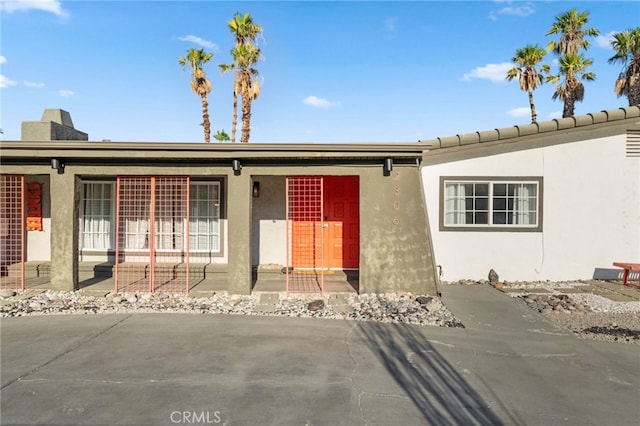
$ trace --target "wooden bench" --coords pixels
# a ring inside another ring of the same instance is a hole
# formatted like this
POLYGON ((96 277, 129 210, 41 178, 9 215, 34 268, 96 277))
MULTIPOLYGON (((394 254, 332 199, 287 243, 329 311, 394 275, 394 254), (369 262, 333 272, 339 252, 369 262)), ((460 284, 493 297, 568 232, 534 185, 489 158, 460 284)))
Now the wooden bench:
POLYGON ((640 288, 640 263, 634 263, 614 262, 613 265, 620 268, 624 269, 623 278, 623 284, 626 286, 630 286, 640 288), (638 285, 632 284, 629 283, 629 275, 631 271, 638 271, 638 285))

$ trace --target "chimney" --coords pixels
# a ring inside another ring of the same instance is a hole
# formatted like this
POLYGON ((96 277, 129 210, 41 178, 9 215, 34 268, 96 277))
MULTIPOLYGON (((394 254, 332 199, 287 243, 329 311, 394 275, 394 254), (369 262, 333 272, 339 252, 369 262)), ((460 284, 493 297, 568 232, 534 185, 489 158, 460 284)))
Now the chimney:
POLYGON ((23 121, 21 128, 21 141, 55 141, 59 140, 70 141, 88 141, 88 134, 75 129, 69 112, 59 109, 45 109, 42 115, 41 121, 23 121))

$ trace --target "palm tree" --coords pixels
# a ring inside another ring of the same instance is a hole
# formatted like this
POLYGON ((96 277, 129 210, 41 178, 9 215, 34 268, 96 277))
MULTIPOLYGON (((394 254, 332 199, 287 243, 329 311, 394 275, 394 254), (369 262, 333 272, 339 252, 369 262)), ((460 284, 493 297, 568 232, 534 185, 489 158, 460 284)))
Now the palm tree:
POLYGON ((536 123, 537 119, 537 115, 534 102, 533 91, 544 83, 543 73, 548 73, 550 69, 549 65, 545 64, 541 66, 539 70, 535 68, 543 59, 547 52, 546 50, 541 48, 537 45, 527 45, 526 47, 517 49, 515 55, 512 60, 517 66, 509 70, 506 78, 508 82, 519 76, 520 89, 528 93, 531 112, 532 123, 536 123))
MULTIPOLYGON (((233 111, 231 129, 231 142, 235 144, 235 138, 237 123, 237 110, 239 90, 239 73, 234 71, 233 103, 233 111)), ((220 64, 219 67, 223 75, 224 74, 236 70, 236 63, 230 64, 220 64)), ((232 53, 233 55, 233 48, 232 53)))
POLYGON ((640 105, 640 27, 614 34, 614 38, 611 42, 611 47, 617 52, 607 62, 612 63, 619 62, 623 64, 623 69, 615 83, 614 90, 618 97, 625 95, 628 98, 629 106, 640 105))
POLYGON ((213 137, 220 142, 229 141, 230 139, 229 135, 223 130, 219 130, 213 137))
POLYGON ((191 90, 197 95, 201 97, 202 103, 204 135, 206 144, 210 142, 210 122, 208 108, 207 95, 211 92, 212 88, 211 82, 207 79, 206 74, 202 68, 204 64, 208 62, 214 55, 202 49, 188 49, 187 56, 178 58, 178 62, 183 68, 190 67, 192 72, 191 90))
POLYGON ((575 102, 584 100, 584 86, 579 79, 590 81, 595 80, 595 74, 591 72, 587 72, 587 68, 592 65, 592 59, 584 59, 584 55, 567 54, 560 58, 560 75, 551 75, 547 77, 547 82, 556 83, 561 80, 561 75, 565 75, 565 81, 557 86, 552 98, 564 101, 563 118, 574 116, 575 102))
MULTIPOLYGON (((236 42, 235 48, 245 44, 255 42, 262 31, 261 26, 254 23, 250 14, 246 13, 243 15, 236 13, 231 21, 228 22, 228 26, 232 34, 235 36, 236 42)), ((220 70, 224 73, 234 70, 233 112, 231 131, 231 142, 235 144, 235 140, 237 121, 237 113, 238 97, 240 93, 240 70, 237 64, 237 59, 231 50, 234 57, 234 63, 226 65, 221 63, 220 70)))
POLYGON ((238 89, 239 93, 242 98, 242 126, 241 143, 248 143, 250 136, 251 104, 259 96, 261 87, 259 82, 257 81, 258 71, 253 67, 261 57, 259 49, 251 44, 247 43, 234 48, 232 53, 237 66, 236 71, 238 74, 238 89))
MULTIPOLYGON (((584 28, 589 19, 589 12, 579 12, 574 8, 556 17, 556 21, 545 35, 560 34, 560 41, 552 41, 547 45, 548 50, 553 50, 560 58, 560 74, 565 76, 564 87, 560 90, 561 84, 554 94, 553 99, 558 99, 564 100, 563 117, 573 117, 576 101, 581 101, 584 97, 584 87, 572 70, 579 69, 582 79, 589 80, 595 79, 595 74, 586 72, 585 67, 592 65, 592 61, 586 59, 578 52, 588 49, 590 44, 586 37, 598 36, 599 32, 596 28, 584 28)), ((558 82, 559 76, 549 76, 547 81, 558 82)))
POLYGON ((548 44, 547 48, 554 51, 557 55, 570 54, 578 54, 581 49, 588 50, 590 43, 584 38, 590 36, 594 37, 599 35, 599 31, 594 28, 583 28, 587 23, 589 19, 589 12, 585 11, 580 13, 574 8, 556 17, 556 21, 547 32, 546 35, 556 34, 560 33, 560 41, 552 41, 548 44))

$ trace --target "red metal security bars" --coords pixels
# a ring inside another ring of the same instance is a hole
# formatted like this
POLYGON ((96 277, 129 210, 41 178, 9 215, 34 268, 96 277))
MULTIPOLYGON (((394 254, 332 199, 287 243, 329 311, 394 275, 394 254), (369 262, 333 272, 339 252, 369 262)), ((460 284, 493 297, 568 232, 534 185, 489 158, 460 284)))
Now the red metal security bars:
POLYGON ((153 214, 153 231, 155 243, 155 250, 153 254, 153 266, 154 272, 153 291, 172 293, 189 291, 189 192, 189 178, 185 176, 175 177, 156 177, 154 192, 155 200, 153 214))
POLYGON ((287 218, 287 242, 286 291, 296 293, 324 292, 324 260, 323 239, 324 235, 323 214, 323 178, 315 176, 307 177, 290 177, 286 178, 287 196, 286 204, 287 218))
POLYGON ((150 233, 150 223, 152 188, 152 178, 148 176, 133 177, 118 176, 116 186, 116 258, 114 271, 115 291, 134 292, 143 292, 152 291, 153 271, 151 267, 151 246, 153 237, 150 233))
POLYGON ((115 279, 115 291, 132 292, 188 292, 189 287, 188 276, 189 256, 188 237, 189 178, 184 176, 119 176, 117 180, 116 197, 116 221, 117 225, 115 279))
POLYGON ((24 209, 24 176, 18 175, 1 175, 0 182, 0 289, 7 289, 24 290, 25 285, 24 250, 24 240, 25 236, 24 225, 25 220, 24 209))

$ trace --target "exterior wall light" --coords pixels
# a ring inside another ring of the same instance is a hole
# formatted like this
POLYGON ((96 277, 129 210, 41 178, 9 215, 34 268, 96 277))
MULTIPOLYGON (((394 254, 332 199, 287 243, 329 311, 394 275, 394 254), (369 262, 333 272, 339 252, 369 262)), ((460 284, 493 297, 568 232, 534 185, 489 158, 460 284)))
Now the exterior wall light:
POLYGON ((259 197, 260 195, 260 182, 259 182, 255 181, 257 182, 253 182, 252 193, 253 197, 259 197))
POLYGON ((383 175, 386 176, 390 176, 391 172, 393 169, 393 159, 391 158, 387 158, 384 160, 383 169, 383 175))
POLYGON ((64 172, 65 165, 63 161, 59 159, 54 158, 52 159, 51 160, 51 168, 57 170, 58 174, 63 174, 64 172))
POLYGON ((242 166, 240 162, 240 160, 235 159, 233 160, 232 161, 232 168, 235 176, 239 176, 241 174, 242 166))

